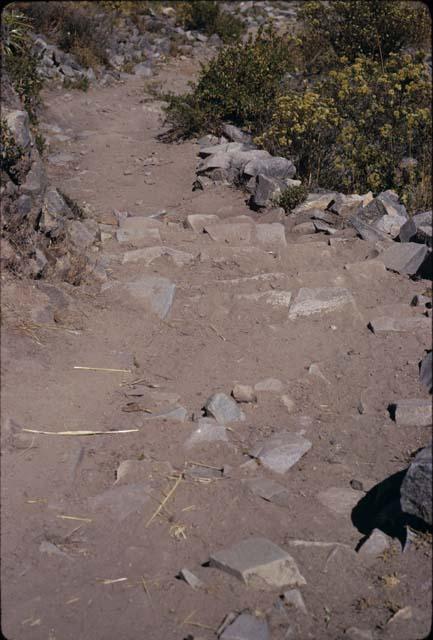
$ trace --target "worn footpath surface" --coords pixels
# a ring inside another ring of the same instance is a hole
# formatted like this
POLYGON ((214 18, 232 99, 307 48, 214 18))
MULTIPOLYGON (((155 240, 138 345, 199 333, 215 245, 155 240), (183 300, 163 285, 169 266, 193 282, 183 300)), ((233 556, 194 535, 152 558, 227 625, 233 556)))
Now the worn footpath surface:
MULTIPOLYGON (((418 379, 418 364, 431 342, 429 321, 409 302, 428 285, 384 270, 374 244, 353 238, 330 244, 319 234, 308 240, 289 233, 277 237, 272 218, 251 213, 241 192, 221 185, 204 191, 193 191, 198 146, 191 142, 168 146, 156 140, 162 129, 162 105, 144 90, 143 80, 131 77, 122 84, 82 92, 46 91, 45 130, 55 162, 48 165, 51 179, 80 203, 87 202, 101 226, 100 264, 108 270, 108 279, 73 288, 3 281, 3 307, 7 318, 2 337, 2 624, 5 637, 59 640, 212 639, 226 614, 246 609, 268 622, 271 638, 381 638, 422 639, 430 632, 431 576, 429 548, 420 538, 403 552, 397 539, 378 557, 363 558, 354 551, 363 537, 363 522, 352 522, 352 509, 372 486, 407 466, 411 453, 430 441, 429 427, 406 427, 393 422, 386 407, 400 399, 429 399, 418 379), (260 537, 268 539, 292 556, 303 579, 284 586, 261 581, 249 584, 208 562, 211 556, 244 540, 260 537), (226 429, 197 422, 208 398, 216 392, 229 395, 235 384, 256 386, 254 402, 238 404, 246 419, 225 422, 226 429), (283 474, 255 461, 256 447, 278 433, 283 433, 298 461, 283 474), (422 319, 412 331, 373 333, 367 326, 373 318, 407 316, 422 319), (55 436, 19 431, 19 427, 42 431, 101 431, 107 435, 55 436), (281 596, 290 586, 300 588, 307 612, 293 606, 281 596), (195 589, 177 575, 186 567, 204 583, 195 589), (197 217, 188 229, 187 215, 213 215, 201 225, 197 217), (119 228, 113 210, 130 213, 119 228), (74 367, 121 369, 125 371, 94 371, 74 367), (22 321, 31 306, 33 323, 22 321)), ((158 80, 165 88, 182 89, 196 70, 191 62, 178 60, 165 66, 158 80)))

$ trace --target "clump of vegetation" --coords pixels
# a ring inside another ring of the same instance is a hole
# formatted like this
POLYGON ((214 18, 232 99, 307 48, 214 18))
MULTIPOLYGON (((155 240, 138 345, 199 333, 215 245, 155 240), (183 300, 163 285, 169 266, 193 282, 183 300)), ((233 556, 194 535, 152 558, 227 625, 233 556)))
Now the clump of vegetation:
POLYGON ((296 37, 281 36, 271 28, 260 30, 257 36, 222 49, 216 57, 203 67, 197 83, 188 94, 168 97, 167 122, 172 125, 171 136, 186 137, 212 132, 219 135, 221 122, 230 122, 254 134, 256 142, 274 154, 291 158, 296 165, 299 177, 310 187, 321 187, 347 192, 379 191, 394 188, 411 212, 431 206, 431 96, 431 82, 425 59, 432 23, 427 8, 420 3, 392 0, 336 0, 332 2, 310 1, 302 4, 300 26, 296 37), (400 170, 404 158, 411 160, 400 170))
POLYGON ((2 22, 1 52, 4 68, 10 79, 14 88, 22 100, 32 122, 36 121, 36 110, 41 101, 39 96, 42 86, 42 81, 37 73, 37 59, 31 49, 31 43, 29 37, 29 31, 31 27, 31 22, 28 17, 18 11, 7 8, 3 11, 2 22))
POLYGON ((61 49, 74 55, 79 63, 86 67, 96 67, 107 62, 106 50, 109 45, 109 39, 112 29, 112 19, 108 13, 103 17, 97 13, 97 4, 86 2, 81 3, 56 1, 42 1, 36 2, 23 3, 23 10, 33 23, 35 30, 50 35, 61 49))
POLYGON ((86 75, 80 78, 76 79, 72 79, 65 77, 63 81, 63 87, 67 89, 75 89, 87 92, 89 88, 90 84, 89 80, 86 75))
POLYGON ((294 209, 299 205, 305 201, 308 195, 308 190, 306 186, 302 185, 294 185, 286 188, 281 194, 277 201, 278 206, 282 207, 287 214, 294 209))
POLYGON ((195 0, 187 2, 180 2, 178 9, 178 15, 183 26, 188 29, 200 31, 210 36, 215 33, 226 43, 234 41, 240 38, 245 29, 243 22, 238 18, 223 11, 217 1, 211 0, 195 0))
POLYGON ((431 84, 426 69, 420 60, 408 54, 404 55, 391 54, 383 65, 373 58, 358 57, 353 64, 330 71, 328 77, 310 90, 281 97, 277 102, 271 125, 260 138, 264 146, 279 154, 297 158, 297 171, 312 184, 324 183, 328 187, 353 192, 376 191, 405 186, 396 182, 396 169, 404 156, 413 156, 418 160, 411 177, 418 180, 424 175, 429 175, 431 163, 431 84))
POLYGON ((192 86, 192 92, 178 96, 168 95, 167 121, 172 127, 172 136, 183 138, 202 133, 217 130, 223 121, 228 121, 243 128, 256 132, 262 131, 271 118, 276 97, 278 97, 282 77, 293 67, 293 39, 278 34, 271 26, 265 29, 260 29, 256 37, 250 36, 246 43, 238 43, 225 47, 208 63, 202 66, 200 78, 197 84, 192 86))
POLYGON ((0 170, 3 171, 12 178, 15 182, 18 176, 17 165, 23 154, 23 152, 19 145, 17 145, 12 133, 9 128, 5 119, 2 118, 0 122, 0 170))
POLYGON ((364 3, 357 0, 335 0, 331 2, 314 0, 302 3, 298 17, 302 24, 303 51, 309 70, 325 70, 331 66, 338 65, 343 56, 352 64, 358 56, 366 56, 382 62, 391 54, 405 47, 423 47, 429 45, 431 37, 431 20, 427 6, 420 2, 409 2, 390 0, 370 0, 364 3))

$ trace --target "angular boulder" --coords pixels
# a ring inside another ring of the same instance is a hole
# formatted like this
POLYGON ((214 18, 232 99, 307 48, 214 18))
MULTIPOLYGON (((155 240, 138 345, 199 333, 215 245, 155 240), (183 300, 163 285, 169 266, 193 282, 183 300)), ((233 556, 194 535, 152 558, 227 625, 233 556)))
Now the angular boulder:
POLYGON ((420 450, 407 470, 400 488, 400 496, 401 508, 404 513, 414 517, 431 527, 432 522, 432 447, 431 445, 420 450))

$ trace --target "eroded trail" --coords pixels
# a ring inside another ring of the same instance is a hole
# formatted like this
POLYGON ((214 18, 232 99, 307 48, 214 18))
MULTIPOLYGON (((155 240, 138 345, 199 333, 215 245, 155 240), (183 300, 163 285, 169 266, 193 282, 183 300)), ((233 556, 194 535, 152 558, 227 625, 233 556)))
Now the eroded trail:
MULTIPOLYGON (((198 149, 193 142, 167 146, 155 140, 162 127, 161 104, 143 91, 143 81, 133 78, 120 85, 67 94, 52 92, 45 95, 50 178, 79 203, 87 202, 103 236, 98 259, 109 275, 80 288, 59 289, 43 283, 33 291, 41 325, 47 306, 57 314, 59 329, 32 336, 3 331, 3 412, 18 424, 37 430, 134 430, 98 436, 51 436, 11 431, 2 458, 4 634, 9 638, 107 640, 211 638, 227 613, 247 608, 267 618, 273 638, 339 638, 349 626, 372 631, 374 638, 408 638, 408 629, 422 637, 428 633, 431 599, 429 562, 422 549, 396 550, 392 546, 373 564, 358 557, 354 549, 369 527, 364 518, 352 523, 351 512, 367 490, 407 464, 402 454, 428 443, 426 427, 401 427, 392 422, 386 407, 401 398, 428 398, 418 379, 418 363, 430 343, 429 323, 409 300, 426 285, 389 272, 375 259, 374 244, 353 238, 342 241, 298 237, 248 210, 243 193, 223 186, 192 192, 198 149), (304 580, 302 592, 308 613, 282 605, 280 585, 247 585, 221 569, 202 566, 213 554, 245 539, 264 537, 292 555, 304 580), (208 398, 215 393, 229 394, 236 383, 255 386, 256 402, 238 404, 245 419, 220 421, 226 428, 197 422, 208 398), (419 318, 416 330, 373 334, 366 325, 377 316, 419 318), (386 626, 393 609, 411 605, 412 619, 386 626), (186 567, 204 582, 197 590, 175 576, 186 567), (81 370, 73 367, 124 369, 131 372, 81 370), (256 463, 262 444, 272 453, 256 463), (131 214, 119 221, 113 210, 131 214), (388 579, 398 570, 398 583, 388 579), (280 462, 288 471, 277 474, 280 462)), ((184 86, 194 70, 177 61, 163 69, 159 81, 168 88, 184 86)))

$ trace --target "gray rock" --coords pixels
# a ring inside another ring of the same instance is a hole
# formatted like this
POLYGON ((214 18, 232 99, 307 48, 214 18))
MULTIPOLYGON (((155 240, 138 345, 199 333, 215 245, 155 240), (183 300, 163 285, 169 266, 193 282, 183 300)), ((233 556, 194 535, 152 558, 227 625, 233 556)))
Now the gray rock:
POLYGON ((363 206, 363 197, 355 194, 351 195, 337 194, 332 200, 326 208, 338 215, 342 217, 348 217, 354 215, 359 208, 363 206))
POLYGON ((298 610, 307 615, 307 611, 305 603, 301 593, 298 589, 292 589, 284 592, 283 596, 283 600, 285 604, 298 610))
POLYGON ((268 158, 258 158, 249 162, 244 169, 244 176, 254 176, 261 174, 269 177, 282 179, 289 178, 293 178, 296 172, 296 169, 293 163, 288 159, 281 157, 272 157, 268 158))
POLYGON ((25 182, 21 185, 20 189, 22 193, 31 196, 36 197, 42 194, 46 186, 47 180, 45 170, 42 162, 38 156, 33 162, 29 171, 26 176, 25 182))
POLYGON ((81 222, 77 220, 67 220, 66 227, 68 239, 72 246, 77 250, 84 253, 95 241, 95 237, 94 233, 90 232, 86 226, 81 222))
POLYGON ((250 246, 253 233, 253 225, 248 223, 218 223, 218 224, 205 225, 204 229, 213 241, 223 244, 227 244, 233 246, 246 245, 250 246))
POLYGON ((165 278, 156 276, 145 276, 133 281, 129 281, 122 285, 118 283, 107 283, 102 286, 102 292, 117 286, 124 286, 126 290, 132 297, 145 304, 153 312, 163 319, 167 316, 171 308, 173 302, 176 285, 165 278))
POLYGON ((245 143, 249 144, 252 143, 252 136, 249 134, 244 132, 236 126, 226 123, 224 123, 222 127, 222 132, 230 141, 235 142, 245 143))
POLYGON ((120 219, 119 228, 116 232, 116 237, 119 243, 129 243, 136 246, 137 245, 149 243, 160 243, 161 239, 159 230, 162 224, 159 221, 146 217, 137 216, 120 219))
POLYGON ((285 188, 283 181, 259 173, 256 178, 256 185, 253 197, 252 198, 252 202, 254 206, 258 208, 270 206, 281 194, 285 188))
POLYGON ((64 153, 59 153, 57 154, 53 154, 49 155, 47 159, 49 163, 54 165, 57 166, 64 166, 74 161, 75 157, 70 154, 64 153))
POLYGON ((399 317, 397 318, 393 317, 381 316, 373 319, 369 322, 368 326, 372 332, 376 334, 388 332, 405 332, 426 331, 430 331, 431 327, 431 323, 428 318, 422 316, 410 317, 399 317))
POLYGON ((375 229, 387 234, 393 238, 397 238, 399 236, 401 228, 407 222, 407 218, 401 216, 387 215, 383 215, 375 224, 375 229))
POLYGON ((26 195, 20 195, 16 202, 16 209, 20 216, 25 217, 30 213, 32 206, 32 202, 30 196, 26 195))
POLYGON ((228 170, 231 165, 231 157, 229 153, 223 152, 217 152, 200 161, 197 167, 197 173, 200 173, 208 171, 211 169, 219 169, 228 170))
POLYGON ((7 114, 5 120, 6 118, 7 125, 11 132, 17 145, 24 151, 30 146, 31 140, 28 115, 26 111, 14 110, 7 114))
POLYGON ((310 221, 305 221, 305 222, 297 224, 292 228, 292 232, 294 233, 303 234, 314 234, 316 231, 316 227, 314 222, 310 221))
POLYGON ((309 194, 306 201, 294 209, 295 214, 308 212, 314 209, 323 210, 327 209, 330 205, 335 199, 337 195, 334 191, 329 193, 321 194, 309 194))
POLYGON ((198 427, 191 435, 185 443, 185 447, 188 448, 204 443, 221 441, 224 442, 229 442, 227 432, 224 426, 212 419, 206 418, 198 420, 198 427))
POLYGON ((221 424, 225 424, 227 422, 233 422, 245 420, 245 416, 235 401, 227 395, 223 393, 216 393, 207 400, 205 407, 206 415, 216 418, 214 419, 221 424))
POLYGON ((431 298, 430 298, 426 296, 417 294, 412 298, 411 305, 416 307, 421 306, 421 307, 425 306, 429 308, 431 308, 432 304, 431 298))
POLYGON ((200 588, 204 586, 204 583, 196 576, 190 571, 188 569, 184 568, 179 573, 179 577, 180 577, 190 586, 194 589, 200 588))
POLYGON ((423 264, 428 253, 428 249, 426 246, 410 242, 405 243, 397 243, 384 251, 379 255, 378 260, 382 261, 387 269, 403 274, 414 275, 419 271, 423 264))
POLYGON ((310 450, 312 443, 297 433, 283 432, 275 434, 265 441, 258 444, 250 450, 249 455, 258 459, 263 466, 276 473, 282 474, 286 472, 293 466, 310 450))
POLYGON ((376 229, 370 224, 364 221, 357 215, 349 219, 349 223, 354 227, 358 234, 361 238, 367 241, 372 241, 385 240, 389 238, 386 234, 378 229, 376 229))
POLYGON ((390 547, 391 539, 379 529, 373 529, 367 540, 363 543, 358 552, 359 557, 366 561, 373 561, 390 547))
POLYGON ((148 63, 144 63, 142 62, 135 65, 134 64, 133 70, 135 75, 142 78, 148 78, 153 77, 154 73, 152 69, 149 65, 148 63))
POLYGON ((49 233, 50 235, 54 235, 65 228, 65 218, 72 218, 73 216, 72 212, 59 192, 55 188, 51 187, 45 193, 42 209, 42 213, 39 224, 39 229, 44 233, 49 233))
POLYGON ((162 257, 167 257, 177 266, 181 267, 190 264, 194 261, 194 257, 192 254, 167 247, 161 246, 154 246, 127 252, 123 255, 122 262, 123 264, 141 262, 148 266, 155 260, 162 257))
POLYGON ((119 486, 107 490, 102 493, 87 499, 91 510, 102 510, 111 512, 117 521, 123 521, 129 516, 134 513, 142 513, 145 506, 150 500, 150 488, 147 484, 140 483, 119 486))
POLYGON ((432 426, 432 406, 431 399, 405 399, 403 400, 398 400, 395 406, 395 423, 401 426, 432 426))
POLYGON ((72 559, 67 553, 61 550, 58 546, 51 542, 47 540, 43 540, 40 544, 39 549, 40 553, 44 553, 48 555, 57 555, 65 558, 72 559))
POLYGON ((431 445, 420 450, 410 465, 404 477, 400 490, 400 499, 402 511, 421 520, 431 527, 432 525, 432 447, 431 445))
POLYGON ((143 420, 161 419, 168 420, 174 420, 182 422, 185 422, 188 416, 188 412, 185 408, 181 406, 177 406, 158 413, 155 413, 150 415, 144 416, 143 420))
POLYGON ((206 148, 213 145, 217 145, 218 143, 218 137, 210 134, 204 136, 197 141, 197 143, 200 147, 201 148, 206 148))
POLYGON ((266 620, 258 618, 248 613, 242 613, 227 627, 219 637, 222 640, 269 640, 270 638, 269 629, 266 620))
POLYGON ((244 481, 246 485, 253 494, 259 496, 265 500, 281 506, 289 506, 289 493, 284 486, 268 478, 254 478, 249 480, 244 481))
POLYGON ((207 147, 201 147, 199 152, 200 158, 207 158, 219 154, 227 155, 229 158, 236 154, 249 151, 253 151, 254 153, 253 157, 256 158, 257 151, 252 150, 252 145, 236 142, 223 142, 218 144, 207 147))
POLYGON ((271 392, 278 393, 283 390, 283 384, 280 380, 272 378, 267 378, 267 379, 260 381, 255 385, 254 389, 259 392, 271 392))
POLYGON ((321 504, 334 513, 334 514, 344 516, 349 516, 352 510, 359 501, 360 499, 359 493, 351 488, 331 487, 329 489, 319 492, 317 498, 321 504))
POLYGON ((293 304, 289 310, 289 319, 295 319, 299 317, 308 316, 318 313, 325 313, 337 310, 349 304, 355 304, 351 294, 347 289, 338 287, 325 287, 323 288, 301 288, 293 304))
POLYGON ((351 627, 345 630, 345 636, 349 640, 374 640, 373 634, 371 630, 365 629, 360 629, 355 627, 351 627))
POLYGON ((227 549, 214 553, 210 557, 210 565, 218 568, 235 576, 250 586, 261 588, 264 584, 272 587, 295 586, 301 586, 306 584, 306 580, 301 574, 293 558, 285 551, 267 539, 251 537, 238 543, 227 549))
POLYGON ((268 248, 282 247, 286 247, 287 243, 285 235, 285 227, 280 223, 265 223, 255 225, 255 238, 257 243, 268 248))
POLYGON ((333 228, 328 224, 324 222, 319 220, 320 221, 315 221, 313 222, 314 226, 316 232, 322 232, 327 234, 328 235, 332 235, 336 233, 336 230, 333 228))
POLYGON ((409 218, 401 227, 399 233, 399 238, 402 243, 410 242, 415 235, 416 235, 417 229, 416 225, 413 218, 409 218))
POLYGON ((384 213, 382 214, 397 217, 402 217, 408 220, 408 215, 406 209, 403 205, 399 203, 399 197, 393 190, 389 190, 379 193, 375 201, 379 209, 384 213))
POLYGON ((432 381, 432 351, 430 351, 422 360, 420 364, 420 371, 419 378, 420 376, 420 381, 423 385, 427 387, 428 391, 431 392, 433 384, 432 381))
POLYGON ((249 403, 256 402, 257 399, 253 387, 249 385, 236 384, 233 388, 232 393, 233 398, 238 402, 243 403, 249 403))
POLYGON ((197 233, 203 233, 206 226, 208 225, 215 224, 220 222, 220 218, 216 215, 212 214, 204 215, 206 214, 192 214, 187 216, 186 223, 187 228, 191 228, 193 230, 197 233))

